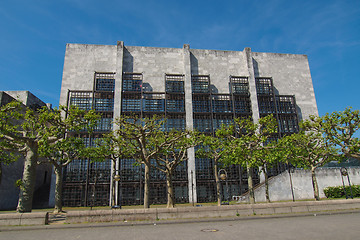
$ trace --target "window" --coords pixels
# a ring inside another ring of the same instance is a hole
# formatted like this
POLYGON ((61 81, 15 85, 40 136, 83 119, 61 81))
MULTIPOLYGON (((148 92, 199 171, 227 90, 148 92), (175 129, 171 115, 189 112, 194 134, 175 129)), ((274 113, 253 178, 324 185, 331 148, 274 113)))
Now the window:
POLYGON ((249 94, 249 87, 248 78, 246 77, 239 77, 231 76, 230 80, 231 82, 231 92, 234 94, 241 94, 246 95, 244 94, 249 94))
POLYGON ((234 96, 234 103, 235 113, 251 113, 251 105, 249 97, 234 96))
POLYGON ((123 76, 123 82, 122 91, 141 92, 142 88, 142 74, 136 73, 124 73, 123 76))
POLYGON ((209 76, 195 75, 193 76, 192 77, 192 92, 195 93, 209 93, 210 91, 209 84, 210 86, 210 80, 209 76))
POLYGON ((208 95, 193 95, 193 112, 200 112, 207 113, 211 112, 210 103, 210 96, 208 95))
POLYGON ((115 73, 95 73, 95 77, 96 81, 95 88, 96 91, 114 91, 115 87, 115 81, 114 77, 115 73))
POLYGON ((260 95, 273 95, 273 90, 272 79, 270 78, 256 78, 256 86, 257 94, 260 95))
POLYGON ((91 110, 92 106, 92 101, 91 92, 70 92, 70 100, 69 105, 72 106, 76 106, 80 109, 85 110, 91 110))
POLYGON ((209 115, 194 115, 194 129, 199 130, 197 131, 208 133, 212 132, 212 123, 211 116, 209 115))
POLYGON ((230 99, 230 95, 213 95, 212 98, 212 102, 213 112, 224 113, 228 113, 232 112, 232 102, 230 99))
POLYGON ((179 95, 169 94, 165 97, 167 98, 166 103, 166 111, 169 112, 185 112, 185 108, 184 95, 179 95))
POLYGON ((184 93, 184 76, 182 75, 166 75, 165 80, 165 86, 166 92, 171 93, 184 93))
POLYGON ((286 114, 292 113, 296 113, 295 101, 294 96, 276 96, 276 100, 278 113, 288 113, 286 114))
POLYGON ((144 100, 143 107, 143 111, 154 112, 164 112, 165 108, 165 103, 164 94, 144 94, 143 97, 144 97, 143 102, 144 100))

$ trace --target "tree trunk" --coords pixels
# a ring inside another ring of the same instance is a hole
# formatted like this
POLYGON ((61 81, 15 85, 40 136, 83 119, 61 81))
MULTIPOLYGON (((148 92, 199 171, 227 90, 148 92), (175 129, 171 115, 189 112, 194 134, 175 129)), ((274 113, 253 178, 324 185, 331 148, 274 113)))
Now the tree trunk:
POLYGON ((172 175, 170 171, 168 170, 166 173, 167 192, 167 208, 174 208, 175 206, 175 200, 173 184, 172 179, 172 175))
POLYGON ((17 211, 21 213, 26 212, 31 212, 32 208, 33 195, 35 186, 36 176, 36 169, 38 157, 37 150, 37 146, 32 146, 34 147, 28 147, 26 154, 24 163, 24 167, 22 181, 20 188, 19 199, 17 209, 17 211))
POLYGON ((266 200, 269 204, 270 203, 269 190, 268 174, 267 173, 266 167, 264 167, 263 172, 264 172, 265 182, 265 194, 266 200))
POLYGON ((311 171, 312 177, 312 181, 314 193, 314 197, 316 201, 319 201, 320 199, 319 194, 319 190, 318 186, 315 172, 315 168, 312 168, 311 171))
POLYGON ((149 167, 146 163, 145 165, 145 170, 144 175, 145 173, 144 180, 144 208, 150 208, 149 200, 150 190, 150 165, 149 167))
POLYGON ((218 174, 218 168, 217 163, 218 162, 214 161, 214 174, 216 183, 216 187, 217 201, 217 205, 220 206, 221 206, 221 189, 220 182, 218 174))
POLYGON ((60 166, 56 166, 58 167, 54 167, 56 178, 55 195, 55 202, 54 213, 59 213, 63 212, 62 207, 63 207, 62 204, 62 167, 60 166))
POLYGON ((247 168, 248 184, 249 196, 249 200, 250 204, 255 204, 255 198, 253 185, 252 168, 248 165, 250 164, 247 164, 247 168))

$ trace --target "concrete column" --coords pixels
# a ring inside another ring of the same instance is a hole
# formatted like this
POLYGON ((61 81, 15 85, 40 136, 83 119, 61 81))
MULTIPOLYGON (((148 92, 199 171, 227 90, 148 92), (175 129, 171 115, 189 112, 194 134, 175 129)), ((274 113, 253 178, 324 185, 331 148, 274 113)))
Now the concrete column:
POLYGON ((244 51, 246 57, 246 61, 249 77, 249 88, 251 104, 252 112, 252 117, 255 123, 258 122, 259 118, 259 110, 257 96, 256 88, 255 75, 253 63, 252 53, 251 52, 251 48, 245 48, 244 51))
MULTIPOLYGON (((121 102, 122 82, 123 64, 123 60, 124 42, 123 41, 119 41, 118 40, 117 45, 116 67, 115 80, 114 101, 114 121, 118 118, 120 117, 121 111, 121 102)), ((109 201, 111 206, 111 199, 113 195, 112 190, 113 192, 113 183, 114 185, 113 176, 113 169, 118 170, 119 165, 118 163, 119 159, 117 159, 116 164, 112 160, 111 165, 111 169, 110 190, 110 197, 109 201)), ((116 182, 115 189, 115 202, 119 203, 119 199, 117 199, 119 195, 118 193, 119 189, 119 182, 116 182)), ((117 127, 117 125, 113 124, 114 131, 117 127)))
MULTIPOLYGON (((193 115, 192 98, 191 75, 191 68, 190 51, 190 47, 188 44, 184 44, 183 49, 183 53, 184 71, 185 75, 184 79, 185 97, 186 124, 186 128, 193 131, 193 115)), ((190 148, 187 153, 188 155, 188 179, 189 201, 191 203, 197 203, 196 184, 195 160, 195 152, 194 148, 190 148)))

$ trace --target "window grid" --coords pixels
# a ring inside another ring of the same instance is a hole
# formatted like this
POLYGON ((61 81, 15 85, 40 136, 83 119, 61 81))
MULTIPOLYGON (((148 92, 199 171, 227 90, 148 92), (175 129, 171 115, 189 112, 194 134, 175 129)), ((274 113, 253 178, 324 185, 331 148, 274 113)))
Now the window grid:
POLYGON ((184 93, 184 76, 182 75, 166 75, 165 78, 165 86, 166 92, 171 93, 184 93))
POLYGON ((180 95, 168 94, 166 97, 166 111, 169 112, 185 112, 185 104, 184 95, 180 95))
POLYGON ((201 132, 210 133, 212 132, 212 124, 211 115, 194 115, 194 129, 195 129, 201 132))
POLYGON ((90 92, 72 92, 74 91, 70 92, 70 97, 69 106, 76 106, 80 109, 85 110, 91 110, 92 106, 92 93, 90 92))
POLYGON ((115 87, 115 78, 114 80, 115 73, 95 73, 95 77, 96 81, 95 88, 96 91, 114 91, 115 87))
POLYGON ((237 94, 248 95, 249 93, 249 86, 248 79, 247 77, 243 77, 231 76, 230 80, 231 82, 231 90, 233 94, 237 94))
POLYGON ((124 73, 123 76, 123 82, 122 91, 141 92, 142 90, 142 83, 143 79, 142 78, 142 74, 136 73, 124 73))
POLYGON ((260 95, 273 95, 273 88, 272 79, 270 78, 256 78, 256 86, 257 94, 260 95))
POLYGON ((210 103, 210 96, 208 95, 193 95, 193 112, 200 112, 207 113, 211 112, 210 103))
POLYGON ((231 113, 232 111, 232 103, 230 95, 212 95, 212 102, 213 112, 218 113, 231 113))
POLYGON ((284 113, 291 114, 296 113, 295 99, 294 96, 276 96, 276 100, 278 113, 281 113, 286 114, 284 113))
POLYGON ((235 113, 251 113, 251 103, 249 97, 245 97, 237 96, 235 94, 234 99, 234 103, 235 113))
POLYGON ((143 97, 144 104, 143 105, 143 111, 148 112, 164 112, 165 110, 165 95, 163 94, 158 94, 152 93, 154 94, 144 94, 143 97))
POLYGON ((209 89, 210 84, 210 80, 209 76, 194 75, 193 77, 192 75, 192 92, 195 93, 209 93, 210 91, 210 87, 209 89))

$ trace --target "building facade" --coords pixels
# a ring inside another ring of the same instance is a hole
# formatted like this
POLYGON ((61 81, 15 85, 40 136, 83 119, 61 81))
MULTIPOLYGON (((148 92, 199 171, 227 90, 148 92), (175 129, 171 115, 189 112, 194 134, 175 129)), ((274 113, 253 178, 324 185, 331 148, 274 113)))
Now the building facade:
MULTIPOLYGON (((86 133, 80 134, 90 146, 94 140, 112 129, 112 121, 121 115, 134 114, 144 117, 149 117, 155 114, 167 118, 166 129, 192 129, 211 134, 223 124, 228 124, 238 117, 251 117, 255 121, 268 114, 272 114, 277 118, 279 125, 279 137, 298 131, 298 122, 310 115, 317 115, 317 108, 307 56, 302 55, 252 52, 250 48, 246 48, 242 51, 228 51, 192 49, 186 44, 181 48, 165 48, 126 46, 120 41, 115 45, 67 44, 66 49, 60 100, 60 105, 76 105, 83 109, 95 109, 102 116, 95 133, 90 136, 86 133)), ((64 205, 70 206, 109 205, 112 174, 110 160, 99 163, 93 163, 88 159, 75 160, 64 172, 64 205)), ((213 164, 211 159, 195 159, 195 149, 188 149, 188 162, 178 168, 174 182, 176 202, 200 202, 215 201, 215 182, 212 168, 213 164)), ((120 159, 116 167, 122 177, 116 188, 121 204, 141 204, 143 191, 143 168, 135 165, 133 159, 120 159)), ((230 196, 237 196, 247 191, 247 180, 246 171, 239 166, 233 166, 228 169, 230 196)), ((152 169, 151 180, 151 203, 166 202, 165 175, 152 169)), ((273 169, 275 175, 283 170, 283 166, 273 169)))
MULTIPOLYGON (((7 165, 0 162, 0 210, 9 210, 16 209, 19 197, 19 187, 16 186, 16 180, 22 179, 24 167, 24 157, 20 156, 18 160, 7 165)), ((52 167, 48 164, 41 164, 36 167, 36 178, 33 201, 33 208, 45 208, 49 206, 49 197, 52 167)), ((25 107, 35 110, 48 105, 28 91, 0 91, 0 106, 5 105, 15 100, 18 100, 22 102, 25 107)))

